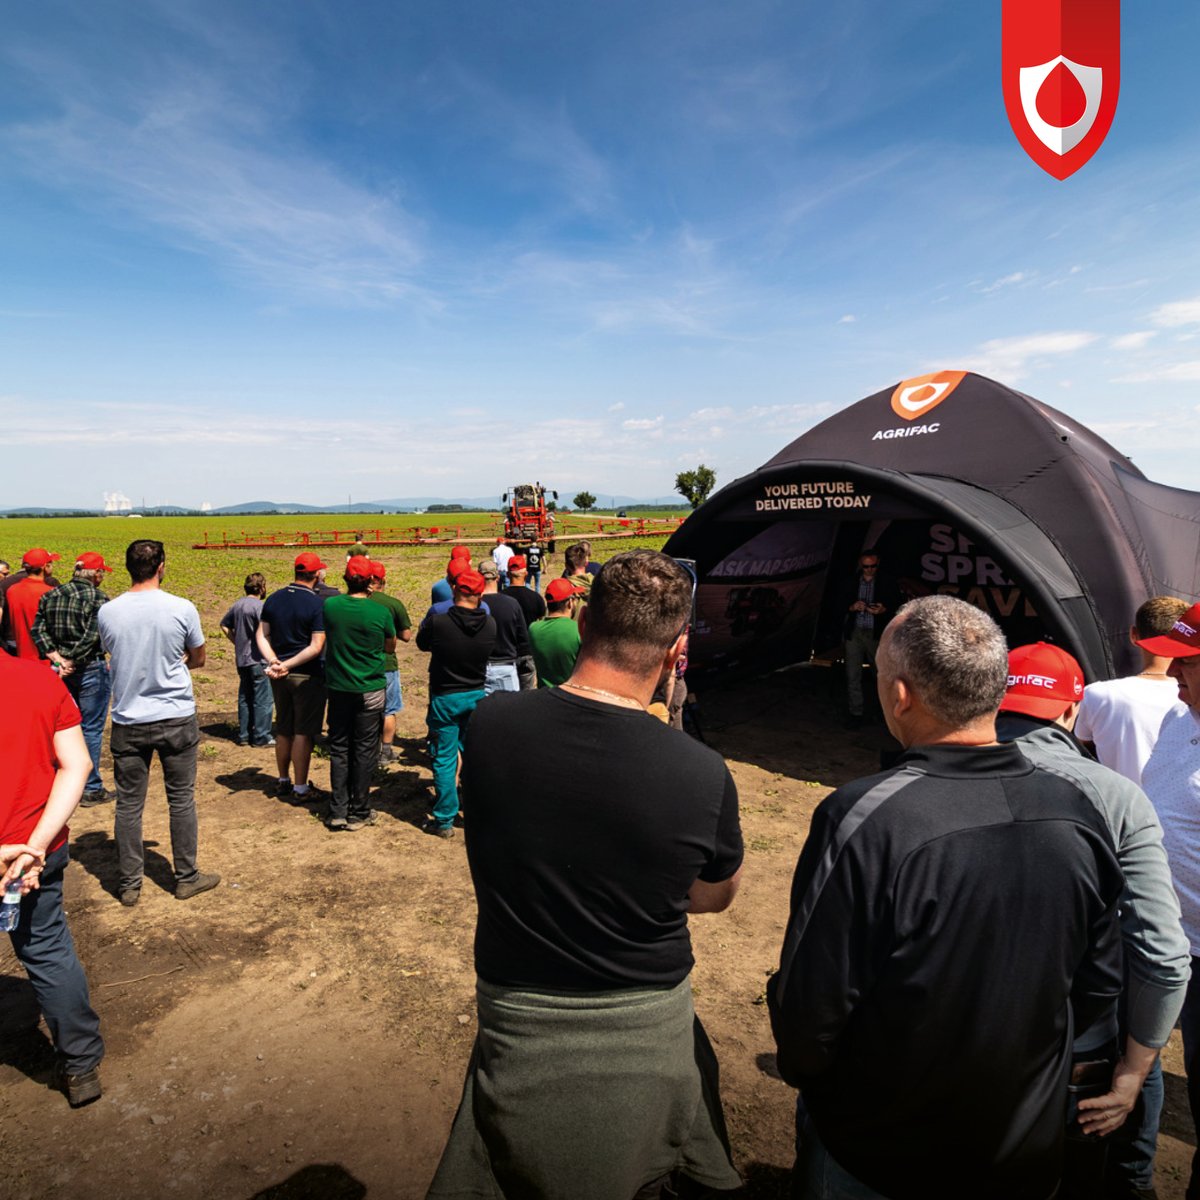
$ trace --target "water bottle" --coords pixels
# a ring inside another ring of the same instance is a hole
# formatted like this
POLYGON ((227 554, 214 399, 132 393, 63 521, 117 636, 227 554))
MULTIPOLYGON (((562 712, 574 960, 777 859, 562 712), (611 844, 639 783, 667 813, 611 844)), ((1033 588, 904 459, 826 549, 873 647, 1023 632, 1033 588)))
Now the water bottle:
POLYGON ((0 932, 11 932, 17 928, 20 916, 21 888, 19 878, 10 882, 4 890, 3 899, 0 905, 0 932))

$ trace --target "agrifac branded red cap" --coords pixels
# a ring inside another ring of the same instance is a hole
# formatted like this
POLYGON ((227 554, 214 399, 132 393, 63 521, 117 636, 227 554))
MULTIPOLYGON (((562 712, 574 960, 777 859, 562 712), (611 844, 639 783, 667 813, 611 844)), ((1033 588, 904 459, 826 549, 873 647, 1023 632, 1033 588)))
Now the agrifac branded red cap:
POLYGON ((51 553, 42 548, 32 548, 24 554, 22 561, 23 566, 41 569, 53 561, 59 561, 61 557, 58 553, 51 553))
POLYGON ((375 563, 367 557, 362 555, 355 555, 347 560, 344 573, 344 578, 370 578, 375 577, 375 563))
POLYGON ((560 602, 574 595, 581 594, 584 589, 573 584, 566 577, 559 577, 551 581, 546 589, 546 598, 552 601, 560 602))
POLYGON ((527 570, 527 563, 526 558, 522 555, 514 555, 509 559, 508 568, 509 572, 527 570))
POLYGON ((459 574, 453 585, 455 590, 470 595, 482 595, 485 589, 485 579, 479 572, 472 570, 466 570, 459 574))
POLYGON ((460 557, 451 559, 447 568, 447 575, 451 581, 455 580, 464 572, 472 570, 469 558, 460 557))
POLYGON ((1157 656, 1178 658, 1200 656, 1200 602, 1187 610, 1166 635, 1146 639, 1138 642, 1139 647, 1157 656))
POLYGON ((371 560, 372 576, 382 581, 386 579, 386 567, 382 562, 375 560, 371 560))
POLYGON ((469 560, 471 556, 470 548, 460 544, 453 547, 450 558, 453 559, 464 558, 469 560))
POLYGON ((326 564, 322 562, 316 554, 311 552, 303 552, 296 556, 293 565, 305 571, 314 572, 319 570, 326 569, 326 564))
POLYGON ((84 552, 77 557, 75 567, 82 570, 111 572, 112 568, 106 564, 101 554, 94 552, 84 552))
POLYGON ((1014 712, 1052 721, 1062 715, 1070 704, 1079 702, 1084 692, 1084 678, 1077 660, 1061 648, 1044 642, 1014 648, 1009 654, 1009 670, 1007 692, 1000 706, 1001 712, 1014 712))

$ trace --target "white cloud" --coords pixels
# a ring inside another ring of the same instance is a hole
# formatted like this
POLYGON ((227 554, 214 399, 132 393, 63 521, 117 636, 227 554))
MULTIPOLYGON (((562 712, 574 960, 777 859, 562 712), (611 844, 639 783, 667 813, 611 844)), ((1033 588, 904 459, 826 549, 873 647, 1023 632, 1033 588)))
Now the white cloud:
POLYGON ((1114 350, 1136 350, 1144 348, 1156 335, 1156 331, 1140 331, 1112 338, 1110 344, 1114 350))
POLYGON ((1183 326, 1200 324, 1200 297, 1174 302, 1161 305, 1150 314, 1150 319, 1155 323, 1166 328, 1177 328, 1183 326))
POLYGON ((664 422, 664 417, 661 415, 651 419, 627 419, 622 422, 622 428, 627 431, 646 431, 661 428, 664 422))
POLYGON ((986 286, 980 286, 974 289, 983 294, 993 293, 1003 288, 1021 283, 1029 278, 1026 272, 1018 271, 1005 276, 986 286))
POLYGON ((1193 360, 1152 368, 1139 372, 1130 373, 1117 378, 1114 382, 1123 383, 1172 382, 1193 382, 1200 381, 1200 361, 1193 360))
POLYGON ((607 408, 610 413, 616 413, 624 410, 625 406, 624 402, 618 401, 607 408))
POLYGON ((856 323, 858 318, 852 314, 847 314, 838 319, 838 324, 851 324, 856 323))
POLYGON ((1044 360, 1073 354, 1097 341, 1099 335, 1080 331, 1061 331, 985 341, 976 351, 966 355, 966 364, 971 370, 1008 382, 1021 378, 1032 364, 1044 360))

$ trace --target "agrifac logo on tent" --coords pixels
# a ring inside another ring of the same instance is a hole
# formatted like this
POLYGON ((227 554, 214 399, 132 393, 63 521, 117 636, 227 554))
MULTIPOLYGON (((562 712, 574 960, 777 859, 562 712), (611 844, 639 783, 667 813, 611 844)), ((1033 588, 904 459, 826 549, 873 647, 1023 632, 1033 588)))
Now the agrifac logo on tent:
POLYGON ((966 375, 964 371, 944 371, 912 378, 901 382, 894 391, 891 398, 891 407, 895 414, 909 422, 926 414, 948 397, 966 375))
POLYGON ((1002 83, 1007 116, 1022 147, 1038 166, 1062 181, 1091 159, 1109 131, 1116 111, 1120 74, 1120 0, 1003 0, 1002 83))

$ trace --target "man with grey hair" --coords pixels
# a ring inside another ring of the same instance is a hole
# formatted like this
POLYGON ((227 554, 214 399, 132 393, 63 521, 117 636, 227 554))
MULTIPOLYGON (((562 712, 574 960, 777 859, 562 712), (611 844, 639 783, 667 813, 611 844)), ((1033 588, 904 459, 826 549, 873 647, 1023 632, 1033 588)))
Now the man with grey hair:
POLYGON ((782 1076, 803 1093, 798 1113, 797 1195, 932 1200, 1039 1200, 1055 1195, 1061 1178, 1072 1039, 1109 1014, 1122 985, 1116 907, 1123 881, 1104 820, 1074 781, 1033 767, 1016 746, 996 741, 995 718, 1009 678, 1004 636, 988 615, 953 597, 931 596, 905 604, 884 632, 878 651, 878 693, 885 721, 905 750, 891 769, 840 788, 818 807, 794 879, 790 920, 768 1000, 782 1076))

